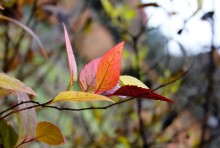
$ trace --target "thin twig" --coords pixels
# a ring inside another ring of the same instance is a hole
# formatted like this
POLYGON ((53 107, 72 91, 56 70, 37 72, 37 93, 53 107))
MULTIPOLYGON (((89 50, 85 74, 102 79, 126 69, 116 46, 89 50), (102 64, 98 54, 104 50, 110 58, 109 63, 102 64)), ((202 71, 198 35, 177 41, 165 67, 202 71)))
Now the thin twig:
MULTIPOLYGON (((14 54, 10 59, 8 63, 11 63, 15 59, 17 54, 18 54, 20 49, 19 48, 21 44, 21 42, 25 34, 25 30, 22 30, 21 35, 20 35, 18 40, 14 48, 17 49, 14 54)), ((35 17, 33 17, 36 11, 38 0, 34 0, 33 5, 30 16, 29 17, 26 23, 26 26, 29 26, 31 22, 31 20, 35 17)))
POLYGON ((17 107, 23 104, 29 103, 33 103, 40 104, 38 102, 32 101, 27 101, 23 102, 23 101, 19 103, 14 105, 14 106, 11 107, 1 112, 0 111, 0 115, 4 114, 4 113, 17 107))
POLYGON ((215 50, 214 39, 215 34, 214 25, 214 18, 213 18, 209 20, 208 20, 210 24, 211 28, 212 37, 211 38, 211 50, 208 55, 209 55, 209 60, 207 73, 206 73, 208 84, 205 96, 205 100, 203 104, 202 104, 204 111, 204 120, 202 124, 201 132, 200 143, 200 147, 203 147, 205 144, 207 140, 206 137, 208 127, 207 123, 208 117, 208 115, 210 111, 210 104, 214 102, 211 101, 213 100, 214 86, 215 82, 214 78, 214 74, 216 70, 216 67, 213 55, 216 49, 215 50))
MULTIPOLYGON (((28 101, 20 103, 17 105, 16 106, 16 107, 22 104, 29 103, 31 102, 37 104, 32 106, 31 106, 17 110, 12 111, 2 117, 0 117, 0 119, 3 119, 15 113, 25 110, 37 107, 50 108, 55 109, 61 111, 81 111, 88 110, 99 109, 101 110, 109 108, 126 102, 130 101, 134 99, 142 96, 148 94, 157 90, 168 85, 177 81, 184 77, 189 71, 191 69, 192 65, 191 65, 189 69, 181 75, 175 79, 159 86, 154 89, 153 88, 150 92, 143 94, 139 95, 141 96, 137 96, 134 98, 134 97, 118 102, 105 106, 101 107, 91 107, 75 109, 73 108, 63 108, 62 106, 62 108, 55 106, 47 105, 49 104, 54 100, 48 100, 50 101, 41 104, 38 102, 32 101, 28 101)), ((5 109, 8 111, 11 109, 16 108, 14 107, 9 109, 5 109)), ((5 112, 7 111, 3 111, 1 112, 5 112)))
POLYGON ((5 49, 4 53, 3 66, 3 71, 6 72, 7 72, 10 67, 8 66, 8 62, 9 48, 10 39, 9 34, 8 32, 9 28, 8 22, 5 22, 5 36, 4 34, 5 38, 5 49))

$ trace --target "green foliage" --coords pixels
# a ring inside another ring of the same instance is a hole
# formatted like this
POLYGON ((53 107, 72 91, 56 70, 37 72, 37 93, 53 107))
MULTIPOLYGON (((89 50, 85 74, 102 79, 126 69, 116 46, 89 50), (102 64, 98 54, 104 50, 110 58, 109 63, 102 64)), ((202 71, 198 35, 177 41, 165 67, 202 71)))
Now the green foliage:
POLYGON ((6 120, 2 119, 0 121, 0 147, 9 148, 10 148, 14 147, 17 141, 18 137, 15 131, 14 132, 14 128, 9 124, 8 124, 6 120))

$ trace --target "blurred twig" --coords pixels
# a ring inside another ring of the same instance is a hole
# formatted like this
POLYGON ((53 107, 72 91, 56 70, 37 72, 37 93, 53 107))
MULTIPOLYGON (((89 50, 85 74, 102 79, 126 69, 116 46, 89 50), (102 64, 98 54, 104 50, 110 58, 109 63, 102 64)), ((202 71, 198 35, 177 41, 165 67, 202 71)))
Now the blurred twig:
POLYGON ((6 72, 7 72, 10 66, 8 66, 8 62, 9 50, 10 50, 9 47, 10 40, 9 33, 8 34, 9 27, 8 22, 5 22, 5 36, 4 34, 5 38, 5 49, 4 53, 3 66, 3 71, 6 72))
MULTIPOLYGON (((20 50, 20 46, 22 42, 22 38, 23 39, 25 34, 25 30, 23 30, 22 29, 21 34, 17 42, 14 46, 14 49, 16 49, 14 54, 13 55, 10 59, 8 63, 10 63, 15 59, 17 54, 18 54, 20 50)), ((31 22, 34 17, 35 12, 37 7, 38 0, 34 0, 34 2, 32 8, 31 13, 28 19, 27 18, 26 26, 29 26, 31 22)))
POLYGON ((208 113, 210 112, 210 108, 211 106, 214 89, 215 80, 214 79, 214 72, 216 71, 216 67, 215 63, 214 58, 213 56, 216 49, 215 50, 214 39, 215 34, 214 27, 214 20, 213 16, 214 12, 213 11, 212 15, 206 18, 204 17, 202 17, 202 19, 208 21, 210 23, 212 36, 211 39, 211 48, 209 54, 209 61, 207 69, 208 69, 207 73, 208 85, 205 96, 205 100, 203 104, 202 105, 204 109, 204 120, 202 124, 202 133, 200 139, 201 139, 200 144, 200 146, 203 146, 206 142, 207 139, 206 138, 207 129, 208 113))

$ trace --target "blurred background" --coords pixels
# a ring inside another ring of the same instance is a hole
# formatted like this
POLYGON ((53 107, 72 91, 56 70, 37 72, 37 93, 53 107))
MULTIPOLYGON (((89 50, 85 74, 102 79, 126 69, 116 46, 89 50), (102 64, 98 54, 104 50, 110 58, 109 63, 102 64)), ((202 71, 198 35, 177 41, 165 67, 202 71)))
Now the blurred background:
MULTIPOLYGON (((220 0, 214 0, 99 0, 1 0, 0 3, 4 10, 0 9, 1 14, 17 20, 26 25, 36 33, 48 54, 49 59, 45 60, 39 51, 39 47, 34 39, 20 27, 12 23, 0 20, 0 64, 1 70, 17 78, 33 88, 39 95, 33 100, 41 102, 46 102, 68 87, 69 81, 69 72, 65 47, 62 22, 66 25, 70 36, 79 72, 85 64, 95 58, 100 57, 109 49, 123 40, 126 42, 123 54, 121 74, 131 75, 143 81, 149 88, 153 89, 165 83, 175 79, 188 70, 187 74, 176 82, 161 88, 157 92, 175 101, 175 104, 160 101, 146 100, 134 100, 103 110, 92 110, 79 112, 61 111, 43 108, 37 109, 38 121, 50 121, 59 127, 66 138, 68 143, 58 147, 68 148, 73 147, 115 147, 119 148, 130 147, 207 147, 214 148, 220 145, 220 59, 219 51, 220 45, 220 0)), ((94 103, 60 103, 56 106, 78 108, 96 106, 104 106, 108 104, 104 102, 94 103)), ((0 99, 2 110, 17 103, 13 99, 0 99)), ((41 143, 32 142, 29 147, 51 147, 41 143)), ((72 89, 79 90, 77 83, 72 89)))

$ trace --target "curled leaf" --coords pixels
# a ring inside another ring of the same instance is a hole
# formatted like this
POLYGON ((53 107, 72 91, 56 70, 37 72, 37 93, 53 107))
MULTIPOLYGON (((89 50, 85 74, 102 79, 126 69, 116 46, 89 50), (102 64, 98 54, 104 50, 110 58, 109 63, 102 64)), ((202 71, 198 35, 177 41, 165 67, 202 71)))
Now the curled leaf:
POLYGON ((1 94, 0 95, 1 97, 2 93, 6 93, 6 91, 11 92, 11 91, 13 92, 17 91, 26 93, 34 95, 36 95, 36 93, 29 87, 25 86, 25 84, 20 81, 19 80, 9 76, 7 74, 0 72, 0 88, 7 90, 3 92, 1 90, 0 92, 1 94))
POLYGON ((120 74, 121 63, 122 51, 124 44, 124 42, 122 42, 120 43, 106 52, 104 56, 102 58, 98 67, 96 78, 97 83, 96 90, 95 92, 98 93, 110 90, 114 88, 117 84, 119 80, 120 74))
POLYGON ((110 95, 112 96, 116 95, 117 96, 126 96, 130 97, 139 98, 151 99, 164 101, 168 102, 175 103, 174 101, 167 98, 156 93, 152 92, 152 90, 140 87, 134 86, 126 85, 119 88, 119 89, 112 94, 110 95))
POLYGON ((70 86, 72 86, 75 80, 76 82, 77 80, 77 76, 78 78, 77 73, 77 68, 75 59, 72 48, 69 38, 65 25, 63 23, 64 29, 65 41, 66 45, 66 49, 68 60, 69 67, 70 71, 70 86))
POLYGON ((89 91, 94 92, 96 87, 96 75, 99 63, 100 63, 101 59, 102 58, 98 58, 91 61, 91 62, 86 65, 85 65, 80 74, 79 80, 80 82, 80 86, 83 91, 89 91))
POLYGON ((71 91, 63 91, 65 92, 60 92, 54 99, 51 103, 63 101, 76 101, 80 102, 95 101, 102 100, 104 101, 115 102, 109 98, 106 97, 101 95, 85 92, 71 91))
MULTIPOLYGON (((30 108, 32 109, 20 111, 19 114, 18 118, 19 120, 19 126, 18 137, 17 146, 21 144, 22 143, 27 142, 35 138, 36 132, 37 122, 35 109, 34 108, 30 108)), ((30 101, 30 99, 26 93, 16 91, 15 93, 16 93, 18 101, 18 103, 29 101, 30 101)), ((32 106, 34 105, 31 103, 27 103, 19 106, 19 110, 20 109, 26 108, 32 106)))
POLYGON ((35 33, 28 27, 16 20, 12 18, 10 18, 6 16, 0 14, 0 19, 1 19, 12 22, 17 25, 24 29, 26 31, 36 40, 40 47, 41 52, 46 59, 48 58, 47 55, 47 53, 44 49, 41 42, 35 33))
POLYGON ((57 128, 54 124, 47 122, 43 121, 45 122, 40 122, 37 124, 36 133, 36 139, 42 142, 46 143, 50 145, 59 145, 65 143, 65 139, 58 127, 57 128))
POLYGON ((127 85, 132 85, 140 87, 145 88, 147 89, 148 87, 142 82, 136 78, 131 76, 120 76, 120 80, 122 84, 122 86, 127 85))

